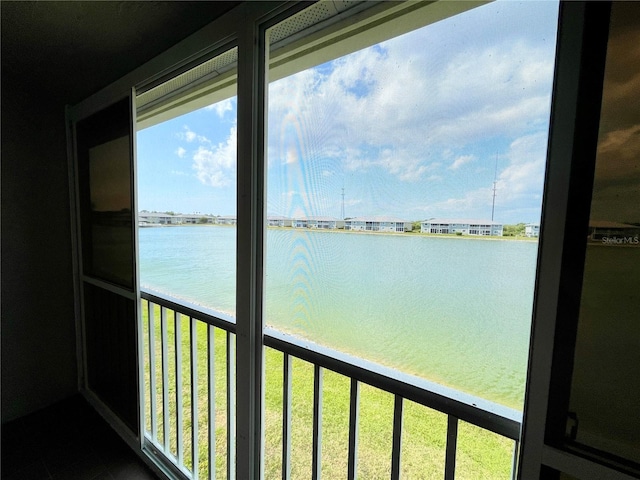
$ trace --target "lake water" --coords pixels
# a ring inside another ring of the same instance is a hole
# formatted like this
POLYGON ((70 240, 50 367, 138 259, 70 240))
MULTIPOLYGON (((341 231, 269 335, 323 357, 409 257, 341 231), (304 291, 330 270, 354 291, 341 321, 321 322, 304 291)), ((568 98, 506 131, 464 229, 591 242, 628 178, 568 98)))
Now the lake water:
MULTIPOLYGON (((389 235, 310 231, 291 229, 267 229, 266 306, 265 320, 267 324, 325 345, 518 409, 522 408, 536 265, 537 242, 431 237, 412 234, 389 235)), ((235 227, 186 226, 141 229, 139 237, 141 285, 228 313, 235 312, 235 227)))

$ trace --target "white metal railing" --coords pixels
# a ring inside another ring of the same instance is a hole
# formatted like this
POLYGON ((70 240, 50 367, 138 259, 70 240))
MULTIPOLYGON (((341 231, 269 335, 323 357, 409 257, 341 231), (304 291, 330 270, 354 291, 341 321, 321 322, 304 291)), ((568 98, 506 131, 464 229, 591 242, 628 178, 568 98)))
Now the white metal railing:
MULTIPOLYGON (((185 478, 235 478, 235 322, 228 316, 157 293, 141 292, 145 339, 145 438, 149 448, 160 456, 161 460, 185 478), (216 396, 216 384, 221 385, 226 394, 216 396), (225 431, 222 439, 217 438, 216 430, 225 431), (183 330, 189 334, 183 339, 183 330), (199 340, 206 331, 205 339, 199 340), (185 369, 188 379, 185 383, 185 369)), ((355 357, 286 334, 267 327, 264 332, 264 347, 282 352, 282 378, 281 475, 284 480, 292 477, 292 406, 293 362, 300 359, 313 365, 311 476, 313 480, 321 478, 322 462, 322 444, 323 380, 325 371, 335 372, 349 379, 349 403, 347 479, 355 479, 357 475, 361 385, 369 385, 393 395, 393 418, 390 473, 392 479, 400 478, 402 460, 403 414, 407 400, 447 415, 444 467, 444 479, 455 479, 459 421, 466 422, 513 441, 512 474, 514 469, 522 416, 521 412, 355 357)))

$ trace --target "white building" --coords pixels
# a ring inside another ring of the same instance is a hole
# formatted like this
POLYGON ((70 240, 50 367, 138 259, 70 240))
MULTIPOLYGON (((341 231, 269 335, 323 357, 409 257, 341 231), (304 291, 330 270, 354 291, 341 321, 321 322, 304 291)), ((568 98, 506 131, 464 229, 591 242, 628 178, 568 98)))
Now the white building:
POLYGON ((324 229, 343 229, 346 221, 328 216, 306 216, 304 217, 297 217, 292 219, 292 226, 295 228, 324 229))
POLYGON ((157 212, 140 212, 138 216, 139 226, 173 225, 192 224, 212 223, 216 223, 216 217, 208 215, 196 214, 172 214, 157 212))
POLYGON ((357 217, 345 220, 344 225, 345 230, 360 231, 400 232, 404 232, 411 231, 413 227, 412 222, 395 217, 383 216, 372 216, 370 217, 357 217))
POLYGON ((281 216, 268 216, 267 219, 268 222, 268 226, 277 227, 291 227, 292 225, 292 219, 287 217, 281 216))
POLYGON ((503 236, 503 224, 488 220, 466 219, 441 219, 435 218, 421 222, 421 233, 450 234, 472 235, 483 236, 503 236))
POLYGON ((237 217, 235 216, 217 216, 216 219, 215 223, 221 225, 236 225, 237 223, 237 217))
POLYGON ((525 236, 528 237, 539 237, 539 231, 540 227, 539 223, 529 223, 525 225, 525 236))
POLYGON ((139 225, 143 226, 166 225, 174 225, 182 223, 179 215, 174 215, 165 213, 157 212, 140 212, 138 216, 139 225))
POLYGON ((201 224, 205 223, 210 224, 215 223, 216 217, 208 215, 196 214, 181 214, 176 216, 181 217, 181 223, 186 224, 201 224))

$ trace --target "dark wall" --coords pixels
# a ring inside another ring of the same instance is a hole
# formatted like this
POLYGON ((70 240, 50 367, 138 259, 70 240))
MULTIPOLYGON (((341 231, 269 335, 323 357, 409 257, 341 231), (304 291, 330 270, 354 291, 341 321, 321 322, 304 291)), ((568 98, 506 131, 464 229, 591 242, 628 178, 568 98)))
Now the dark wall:
POLYGON ((1 209, 2 221, 1 244, 1 307, 2 423, 22 416, 77 392, 76 348, 72 273, 69 197, 63 103, 25 87, 5 69, 2 76, 2 136, 1 209))
POLYGON ((4 1, 1 6, 1 122, 2 126, 1 219, 1 298, 2 422, 11 420, 77 392, 75 331, 71 255, 71 238, 64 116, 64 105, 77 103, 162 52, 241 2, 180 2, 4 1))

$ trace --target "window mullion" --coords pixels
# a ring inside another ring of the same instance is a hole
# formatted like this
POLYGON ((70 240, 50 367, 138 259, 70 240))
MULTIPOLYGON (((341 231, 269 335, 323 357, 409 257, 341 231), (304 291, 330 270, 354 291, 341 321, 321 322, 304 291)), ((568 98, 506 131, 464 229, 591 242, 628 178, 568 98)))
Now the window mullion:
POLYGON ((236 423, 237 427, 236 448, 236 478, 251 479, 261 479, 262 436, 261 431, 263 394, 262 381, 263 346, 262 335, 263 328, 262 311, 263 253, 264 215, 262 203, 264 189, 265 69, 265 48, 257 24, 248 21, 238 37, 238 122, 237 153, 238 157, 237 180, 238 187, 237 206, 237 346, 236 354, 237 370, 236 384, 237 398, 236 423))

